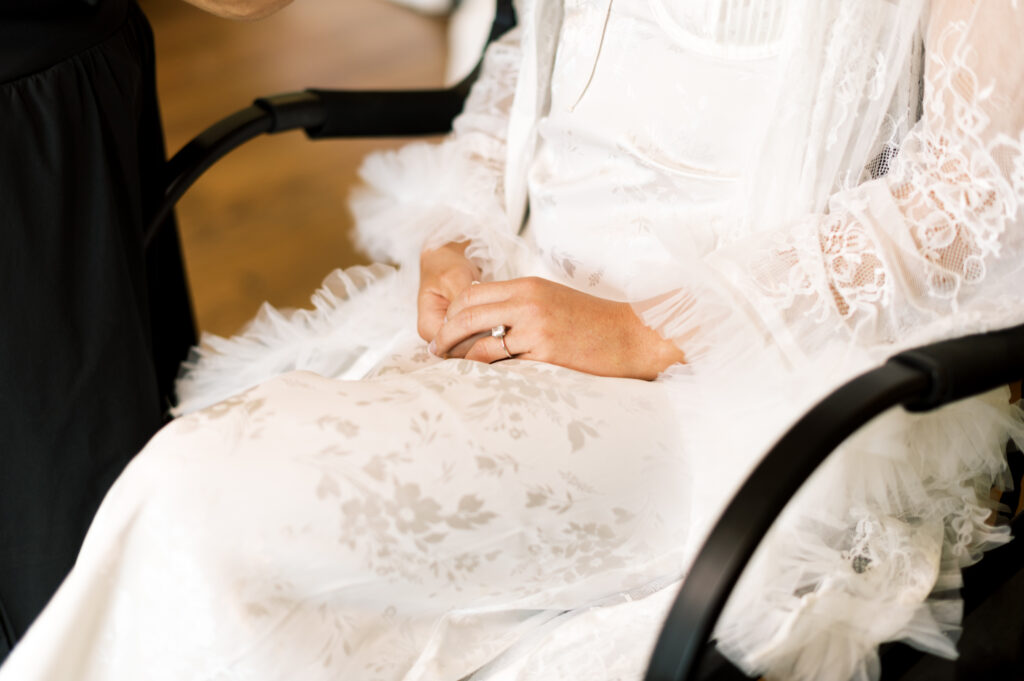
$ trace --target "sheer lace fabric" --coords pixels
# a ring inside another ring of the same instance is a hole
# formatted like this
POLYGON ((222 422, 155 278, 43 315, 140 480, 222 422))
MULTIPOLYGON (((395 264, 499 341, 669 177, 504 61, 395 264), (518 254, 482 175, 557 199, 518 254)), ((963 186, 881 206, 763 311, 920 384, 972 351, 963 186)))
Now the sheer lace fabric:
MULTIPOLYGON (((933 5, 926 34, 926 61, 923 117, 902 140, 885 176, 830 195, 825 215, 803 217, 740 241, 714 256, 715 266, 790 350, 815 353, 842 327, 848 330, 850 342, 863 346, 880 345, 887 350, 927 338, 1009 325, 1019 320, 1015 291, 1019 290, 1022 206, 1020 167, 1024 154, 1021 135, 1024 107, 1019 94, 1020 57, 1011 37, 1021 21, 1019 11, 1008 4, 938 3, 933 5)), ((874 153, 857 160, 867 163, 874 153)))
MULTIPOLYGON (((1024 193, 1023 8, 1010 2, 783 0, 539 0, 519 3, 520 28, 496 43, 453 135, 440 145, 416 144, 368 159, 353 207, 361 241, 373 257, 399 264, 333 273, 314 299, 314 310, 287 314, 266 307, 243 335, 205 341, 179 385, 184 416, 153 440, 105 503, 74 573, 0 678, 136 678, 158 668, 174 678, 268 678, 463 679, 639 678, 674 588, 723 504, 771 442, 816 399, 842 381, 906 345, 1024 321, 1020 265, 1024 193), (417 259, 422 248, 465 239, 488 280, 539 274, 598 295, 632 302, 647 323, 678 343, 690 360, 651 383, 609 380, 518 360, 486 366, 432 359, 413 331, 417 259)), ((732 599, 716 633, 721 649, 748 671, 786 679, 862 679, 877 676, 876 646, 892 638, 954 656, 960 569, 1007 535, 989 524, 988 488, 1003 476, 1002 446, 1022 433, 1021 419, 999 391, 929 415, 887 414, 844 445, 776 524, 732 599)))

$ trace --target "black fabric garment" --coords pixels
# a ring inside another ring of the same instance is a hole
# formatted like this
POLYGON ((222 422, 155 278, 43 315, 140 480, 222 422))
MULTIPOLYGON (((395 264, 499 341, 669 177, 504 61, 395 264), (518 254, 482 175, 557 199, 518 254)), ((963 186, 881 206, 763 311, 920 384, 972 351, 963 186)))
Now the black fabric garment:
POLYGON ((0 0, 0 84, 50 68, 68 58, 92 47, 121 28, 127 16, 132 0, 0 0))
MULTIPOLYGON (((104 0, 79 27, 92 33, 91 43, 72 56, 64 56, 65 45, 53 46, 59 61, 21 77, 0 81, 0 661, 6 656, 5 648, 25 631, 72 565, 85 531, 104 493, 128 461, 161 425, 176 373, 195 336, 175 228, 166 229, 146 254, 141 240, 145 225, 161 192, 164 151, 155 93, 152 34, 139 8, 125 0, 104 0)), ((11 64, 7 54, 46 30, 47 18, 34 23, 20 20, 23 36, 20 43, 0 42, 0 64, 11 64)), ((75 45, 89 41, 76 33, 75 45)))

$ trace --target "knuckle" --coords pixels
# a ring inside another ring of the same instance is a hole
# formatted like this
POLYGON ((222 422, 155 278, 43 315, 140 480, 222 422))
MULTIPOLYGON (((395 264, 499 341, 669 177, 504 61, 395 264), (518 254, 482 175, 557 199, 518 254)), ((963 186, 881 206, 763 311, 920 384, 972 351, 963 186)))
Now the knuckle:
POLYGON ((520 313, 526 317, 532 319, 538 319, 544 310, 537 300, 527 299, 520 302, 520 313))
POLYGON ((474 287, 468 286, 456 294, 452 298, 452 304, 457 305, 459 309, 470 306, 473 297, 472 292, 474 287))
POLYGON ((527 304, 526 315, 530 318, 540 331, 544 331, 549 324, 549 310, 543 304, 533 301, 527 304))
POLYGON ((461 278, 459 271, 452 269, 446 269, 440 273, 438 278, 441 283, 447 287, 454 287, 458 285, 461 278))
POLYGON ((470 289, 469 283, 472 279, 472 275, 462 268, 448 268, 440 276, 440 281, 445 290, 449 292, 454 297, 467 295, 470 289))

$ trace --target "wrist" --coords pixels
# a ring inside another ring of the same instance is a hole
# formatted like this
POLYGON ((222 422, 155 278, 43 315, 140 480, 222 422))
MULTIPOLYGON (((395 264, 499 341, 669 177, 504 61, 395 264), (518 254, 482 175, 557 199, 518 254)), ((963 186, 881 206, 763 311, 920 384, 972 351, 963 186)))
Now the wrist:
POLYGON ((463 261, 469 262, 464 253, 471 242, 465 241, 463 242, 450 242, 433 249, 425 249, 420 252, 420 262, 421 270, 427 268, 436 263, 446 264, 447 263, 459 263, 463 261))

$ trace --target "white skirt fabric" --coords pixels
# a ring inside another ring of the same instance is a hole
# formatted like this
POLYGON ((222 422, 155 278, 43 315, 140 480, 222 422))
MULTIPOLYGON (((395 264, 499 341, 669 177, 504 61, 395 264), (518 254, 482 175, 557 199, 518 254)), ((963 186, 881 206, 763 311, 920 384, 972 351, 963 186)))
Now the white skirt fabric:
MULTIPOLYGON (((100 508, 74 571, 0 672, 0 681, 56 679, 376 679, 641 679, 660 624, 690 561, 720 510, 774 438, 837 379, 837 362, 794 370, 775 358, 739 358, 732 370, 680 367, 652 382, 598 377, 517 359, 491 365, 433 358, 413 330, 415 282, 406 274, 381 266, 333 273, 314 298, 315 310, 285 314, 266 307, 242 336, 210 340, 183 384, 184 409, 197 408, 160 431, 127 469, 100 508)), ((1007 536, 986 523, 991 509, 987 491, 1003 472, 1002 445, 1021 426, 1002 391, 922 417, 894 411, 854 438, 815 477, 775 527, 737 591, 716 634, 724 650, 744 668, 797 678, 853 678, 869 676, 878 642, 902 638, 941 654, 954 654, 950 636, 959 618, 955 591, 960 569, 1007 536)))

